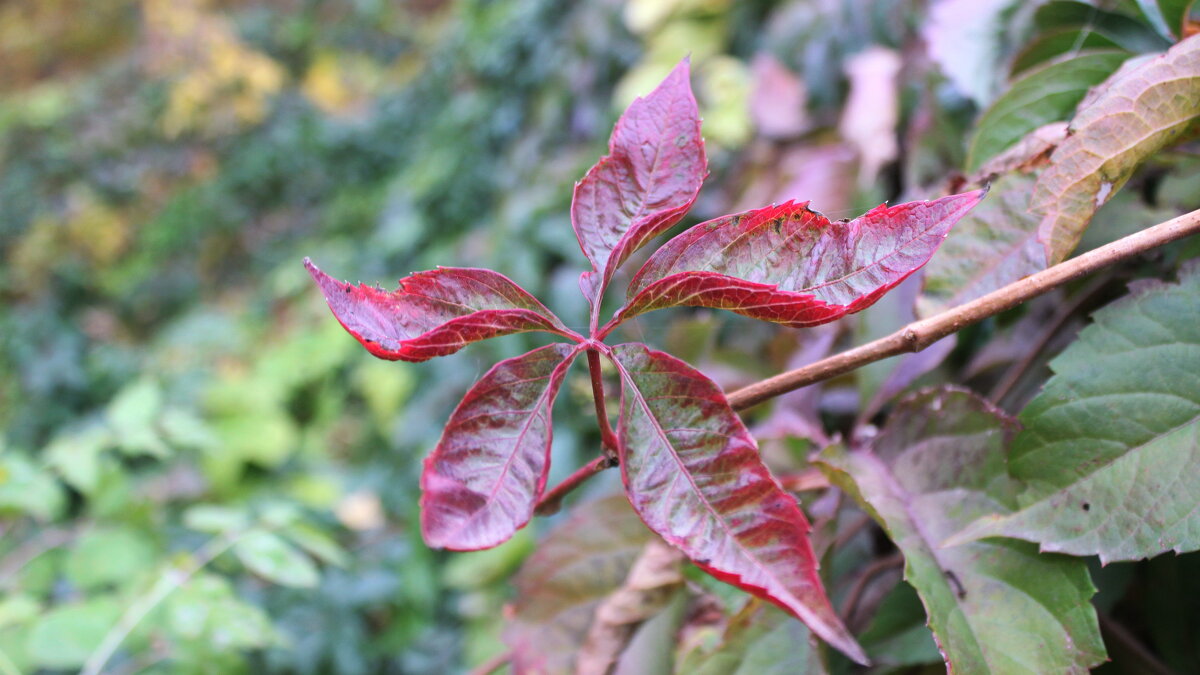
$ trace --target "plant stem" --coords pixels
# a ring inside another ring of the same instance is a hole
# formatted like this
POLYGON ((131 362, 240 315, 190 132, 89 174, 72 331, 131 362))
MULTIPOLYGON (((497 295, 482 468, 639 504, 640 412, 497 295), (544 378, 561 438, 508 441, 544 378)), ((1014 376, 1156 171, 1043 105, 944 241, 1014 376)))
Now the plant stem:
POLYGON ((606 407, 599 351, 590 347, 587 351, 587 357, 593 394, 595 409, 605 455, 611 460, 615 462, 617 455, 617 440, 609 420, 606 407))
POLYGON ((1070 281, 1112 264, 1128 259, 1151 249, 1200 232, 1200 209, 1151 227, 1017 281, 973 301, 911 324, 885 337, 798 369, 783 373, 735 391, 727 397, 734 410, 743 410, 790 391, 849 372, 870 363, 907 352, 917 352, 944 337, 1008 309, 1070 281))
POLYGON ((617 465, 617 461, 606 454, 603 454, 594 458, 544 495, 535 508, 535 515, 550 515, 557 512, 561 506, 561 502, 564 497, 594 475, 617 465))

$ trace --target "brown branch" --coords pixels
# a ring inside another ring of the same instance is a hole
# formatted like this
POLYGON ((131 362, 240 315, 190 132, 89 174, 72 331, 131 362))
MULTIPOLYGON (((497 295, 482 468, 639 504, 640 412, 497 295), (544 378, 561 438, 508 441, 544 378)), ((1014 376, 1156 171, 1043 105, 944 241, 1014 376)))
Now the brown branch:
MULTIPOLYGON (((923 320, 917 321, 885 337, 800 368, 782 373, 728 394, 728 402, 734 410, 744 410, 775 397, 811 384, 829 379, 891 356, 920 351, 942 338, 1088 274, 1166 244, 1200 232, 1200 209, 1151 227, 1017 281, 982 297, 923 320)), ((597 473, 617 465, 612 457, 606 454, 594 459, 546 495, 534 510, 537 515, 547 515, 557 511, 564 496, 597 473)), ((603 391, 599 378, 599 355, 592 349, 588 353, 594 392, 603 435, 611 437, 612 432, 603 409, 603 391)))
POLYGON ((1133 257, 1151 249, 1200 232, 1200 209, 1159 224, 1022 279, 975 300, 923 320, 912 323, 890 335, 804 367, 783 373, 735 391, 727 397, 734 410, 743 410, 780 395, 811 384, 829 379, 882 359, 908 352, 917 352, 944 337, 982 320, 1016 306, 1061 285, 1102 268, 1133 257))
POLYGON ((601 455, 596 457, 575 472, 561 483, 546 493, 536 506, 534 511, 535 515, 552 515, 560 509, 562 499, 568 494, 597 473, 617 465, 615 460, 607 455, 601 455))

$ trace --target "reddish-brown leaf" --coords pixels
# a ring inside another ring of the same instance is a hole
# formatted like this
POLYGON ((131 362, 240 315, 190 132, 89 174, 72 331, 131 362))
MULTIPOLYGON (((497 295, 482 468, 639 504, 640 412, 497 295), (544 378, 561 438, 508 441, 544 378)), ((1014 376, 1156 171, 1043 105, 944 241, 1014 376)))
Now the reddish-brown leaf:
POLYGON ((808 537, 810 525, 794 499, 786 494, 762 462, 754 440, 715 383, 680 360, 638 344, 617 346, 611 351, 623 381, 618 433, 623 480, 632 505, 646 524, 713 576, 775 603, 797 616, 822 638, 859 662, 866 663, 865 655, 834 613, 818 575, 818 564, 808 537))
POLYGON ((331 278, 306 258, 305 266, 320 287, 333 313, 344 328, 377 357, 390 360, 422 361, 456 352, 470 343, 506 334, 542 330, 570 337, 570 333, 550 311, 527 292, 503 275, 486 269, 440 267, 435 270, 416 273, 400 281, 397 291, 389 292, 363 284, 355 285, 331 278))
POLYGON ((865 309, 927 262, 954 224, 984 197, 984 189, 934 200, 879 207, 854 220, 832 222, 806 204, 793 202, 718 218, 691 228, 656 251, 631 282, 628 305, 618 313, 615 323, 651 310, 682 305, 714 307, 794 327, 814 326, 865 309))
POLYGON ((559 342, 495 364, 468 392, 451 417, 436 448, 426 460, 422 477, 421 522, 423 536, 430 546, 458 550, 480 550, 503 543, 528 522, 545 487, 552 436, 551 410, 561 382, 578 349, 559 342))
POLYGON ((596 311, 605 288, 621 263, 648 241, 679 221, 694 203, 706 173, 706 160, 697 107, 689 82, 689 63, 685 60, 650 94, 633 102, 617 122, 609 142, 609 154, 601 159, 575 187, 571 210, 572 223, 581 247, 594 269, 581 277, 581 287, 596 311))

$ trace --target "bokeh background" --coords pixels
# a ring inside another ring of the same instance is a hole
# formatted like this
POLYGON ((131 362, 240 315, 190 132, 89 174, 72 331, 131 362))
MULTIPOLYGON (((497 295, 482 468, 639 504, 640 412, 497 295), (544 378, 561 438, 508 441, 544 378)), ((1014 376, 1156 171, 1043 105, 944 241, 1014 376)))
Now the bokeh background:
MULTIPOLYGON (((509 578, 554 519, 540 520, 498 550, 463 556, 428 550, 416 530, 419 467, 460 395, 497 358, 518 354, 545 338, 512 335, 423 365, 376 361, 342 332, 300 264, 309 255, 333 276, 391 287, 401 275, 443 264, 497 269, 533 292, 577 329, 587 322, 576 280, 585 263, 569 224, 572 183, 601 155, 616 115, 686 55, 691 57, 713 174, 687 223, 788 198, 806 199, 831 217, 848 217, 885 200, 940 192, 963 161, 967 126, 1001 82, 943 73, 927 48, 927 4, 916 0, 324 0, 7 0, 0 5, 0 645, 0 672, 457 673, 498 654, 509 578)), ((689 310, 644 318, 629 333, 699 364, 727 387, 748 382, 782 368, 797 353, 795 332, 689 310)), ((552 483, 596 451, 586 376, 574 370, 557 411, 552 483)), ((885 365, 827 389, 826 412, 852 414, 888 374, 885 365)), ((853 325, 860 337, 892 329, 891 315, 853 325)), ((587 485, 594 496, 614 489, 615 475, 587 485)))

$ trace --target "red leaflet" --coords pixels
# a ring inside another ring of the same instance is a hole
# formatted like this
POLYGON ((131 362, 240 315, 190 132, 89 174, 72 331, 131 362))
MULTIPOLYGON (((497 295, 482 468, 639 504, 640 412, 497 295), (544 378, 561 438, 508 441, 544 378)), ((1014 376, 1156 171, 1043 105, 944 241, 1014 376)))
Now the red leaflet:
POLYGON ((397 291, 388 292, 362 284, 356 286, 329 277, 306 258, 305 265, 321 289, 333 313, 340 323, 376 357, 391 360, 422 361, 456 352, 471 342, 518 332, 542 330, 570 337, 574 335, 545 307, 531 295, 501 274, 485 269, 440 267, 436 270, 416 273, 400 281, 397 291))
POLYGON ((854 220, 832 222, 803 203, 787 203, 723 217, 697 225, 668 242, 651 257, 633 279, 628 293, 629 301, 609 326, 647 311, 680 305, 703 306, 730 310, 744 315, 796 327, 819 325, 866 308, 928 261, 956 222, 983 198, 985 189, 934 200, 878 207, 854 220))
POLYGON ((571 362, 579 349, 559 342, 498 363, 473 386, 453 413, 434 452, 426 459, 422 477, 421 522, 423 535, 429 546, 459 550, 477 550, 499 545, 527 523, 545 487, 552 435, 551 412, 557 391, 571 362))
POLYGON ((638 344, 626 344, 611 350, 623 381, 618 431, 622 475, 630 501, 646 524, 710 574, 775 603, 797 616, 822 638, 860 663, 866 663, 866 656, 838 618, 824 592, 818 573, 818 564, 807 535, 810 526, 793 498, 785 493, 760 460, 756 443, 715 383, 680 360, 638 344))
POLYGON ((685 60, 649 95, 634 101, 616 124, 609 143, 610 154, 599 161, 575 187, 571 211, 572 223, 581 247, 594 269, 581 275, 581 287, 596 311, 604 290, 618 266, 647 241, 678 222, 694 203, 706 173, 706 162, 697 108, 689 83, 689 63, 685 60))

